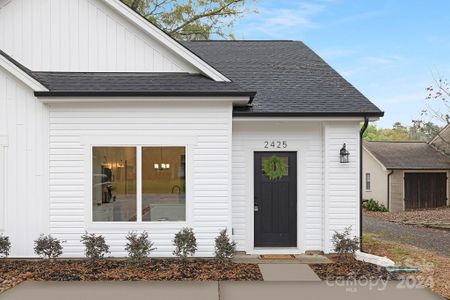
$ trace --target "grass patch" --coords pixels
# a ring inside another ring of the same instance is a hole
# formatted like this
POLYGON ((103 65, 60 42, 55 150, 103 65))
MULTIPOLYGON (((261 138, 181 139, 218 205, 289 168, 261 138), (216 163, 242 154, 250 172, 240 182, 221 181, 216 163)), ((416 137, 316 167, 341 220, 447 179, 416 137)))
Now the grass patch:
POLYGON ((363 234, 362 241, 364 243, 369 243, 371 244, 378 243, 380 242, 376 239, 376 235, 372 233, 366 233, 368 234, 363 234))
POLYGON ((392 252, 395 257, 394 261, 403 261, 410 255, 410 251, 402 247, 394 247, 392 250, 392 252))

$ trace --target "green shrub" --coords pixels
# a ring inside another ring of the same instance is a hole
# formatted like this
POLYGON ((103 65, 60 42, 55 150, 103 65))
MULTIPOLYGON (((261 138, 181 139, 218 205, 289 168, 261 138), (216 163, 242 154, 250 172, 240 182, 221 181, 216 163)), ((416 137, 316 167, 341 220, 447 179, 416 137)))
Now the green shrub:
POLYGON ((235 252, 236 242, 232 241, 231 240, 227 233, 227 229, 225 229, 220 232, 220 234, 216 237, 215 242, 215 257, 220 261, 228 260, 233 258, 235 252))
POLYGON ((63 250, 62 243, 64 243, 56 238, 55 238, 50 235, 47 235, 47 236, 42 233, 38 239, 34 241, 35 246, 34 248, 34 252, 38 255, 44 258, 46 258, 52 260, 55 258, 59 257, 63 252, 61 251, 63 250))
POLYGON ((363 207, 369 211, 388 212, 388 210, 383 204, 379 203, 375 200, 371 198, 371 199, 366 200, 364 204, 363 202, 363 207))
POLYGON ((173 242, 174 246, 176 247, 173 254, 179 257, 182 261, 186 260, 188 256, 194 255, 197 249, 197 242, 192 228, 184 228, 178 232, 175 236, 173 242))
POLYGON ((93 262, 104 257, 107 253, 111 253, 109 251, 109 246, 106 244, 105 239, 102 235, 88 234, 88 232, 84 232, 86 233, 81 237, 81 242, 84 244, 85 248, 85 256, 93 261, 93 262))
POLYGON ((335 252, 341 255, 344 255, 352 253, 359 249, 359 239, 355 236, 352 237, 351 232, 351 226, 347 227, 346 227, 342 233, 340 233, 336 231, 332 237, 332 241, 334 248, 334 252, 335 252))
POLYGON ((157 249, 152 247, 154 244, 150 241, 148 233, 145 231, 139 235, 134 232, 130 232, 125 238, 129 241, 126 245, 125 249, 128 253, 128 256, 131 263, 139 263, 145 260, 153 250, 157 249))
POLYGON ((3 236, 3 234, 0 234, 0 256, 7 257, 8 257, 11 246, 11 244, 8 236, 3 236))

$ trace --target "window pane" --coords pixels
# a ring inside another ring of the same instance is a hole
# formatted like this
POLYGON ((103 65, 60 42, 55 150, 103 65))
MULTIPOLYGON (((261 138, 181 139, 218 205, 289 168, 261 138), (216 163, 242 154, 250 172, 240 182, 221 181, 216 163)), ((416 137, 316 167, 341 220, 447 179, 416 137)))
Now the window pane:
POLYGON ((370 190, 371 186, 371 182, 370 173, 366 173, 366 190, 370 190))
POLYGON ((137 212, 136 199, 136 147, 93 147, 93 221, 118 221, 127 222, 136 221, 137 212))
POLYGON ((142 221, 185 221, 185 216, 185 147, 144 147, 142 150, 142 221))

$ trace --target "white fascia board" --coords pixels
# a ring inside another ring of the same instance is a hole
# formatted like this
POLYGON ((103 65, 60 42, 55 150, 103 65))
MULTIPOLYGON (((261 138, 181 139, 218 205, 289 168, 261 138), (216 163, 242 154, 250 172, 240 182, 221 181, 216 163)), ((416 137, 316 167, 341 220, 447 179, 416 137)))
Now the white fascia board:
POLYGON ((143 97, 144 96, 135 97, 118 97, 108 97, 104 96, 94 97, 61 97, 54 96, 50 97, 37 97, 43 103, 49 104, 62 103, 115 103, 138 102, 161 102, 165 103, 170 102, 206 102, 204 103, 231 102, 235 106, 245 106, 249 101, 249 97, 244 97, 220 96, 216 97, 212 96, 186 96, 188 97, 179 96, 175 97, 171 96, 164 97, 164 96, 151 97, 153 96, 143 97))
POLYGON ((362 122, 364 118, 358 117, 302 117, 252 117, 238 116, 233 118, 233 122, 312 122, 310 121, 317 122, 338 121, 349 122, 347 121, 356 122, 362 122))
POLYGON ((0 55, 0 66, 6 70, 8 72, 28 86, 33 90, 36 91, 40 91, 44 92, 49 90, 48 89, 36 80, 22 70, 10 61, 4 57, 5 56, 0 55))
POLYGON ((156 39, 160 42, 168 47, 177 54, 190 63, 205 75, 216 81, 222 81, 229 82, 230 80, 225 76, 204 61, 196 55, 172 38, 166 33, 149 22, 139 15, 126 5, 119 0, 102 0, 116 11, 137 26, 156 39))

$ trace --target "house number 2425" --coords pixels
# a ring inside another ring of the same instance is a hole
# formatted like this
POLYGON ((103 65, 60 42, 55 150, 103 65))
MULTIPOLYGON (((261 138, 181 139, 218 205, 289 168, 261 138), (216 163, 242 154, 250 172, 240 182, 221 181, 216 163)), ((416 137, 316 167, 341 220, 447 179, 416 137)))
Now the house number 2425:
POLYGON ((267 149, 283 149, 287 148, 287 141, 281 141, 277 140, 279 141, 265 141, 264 144, 264 148, 267 149))

